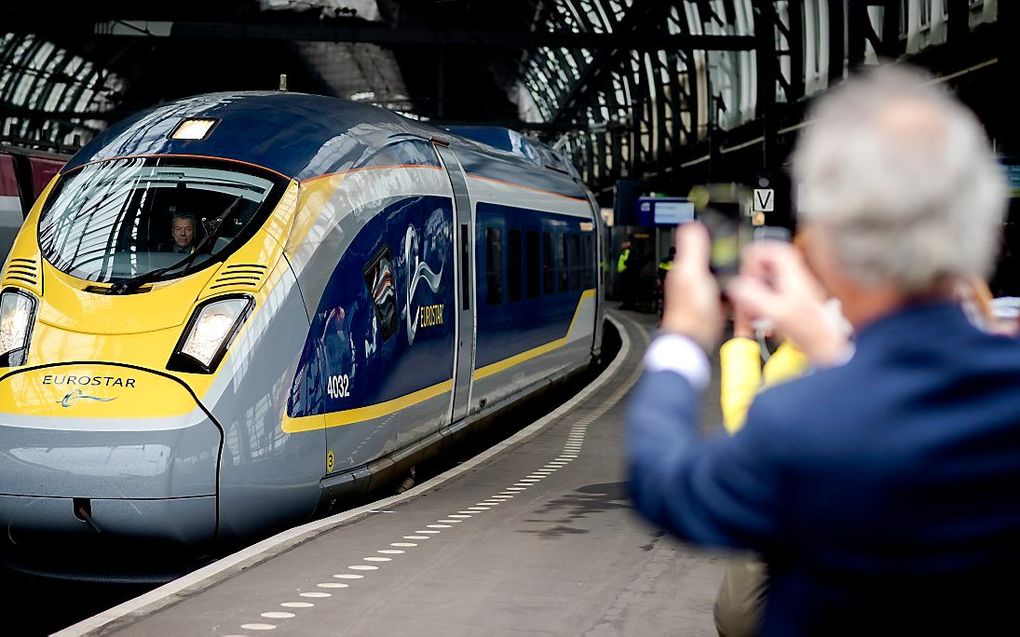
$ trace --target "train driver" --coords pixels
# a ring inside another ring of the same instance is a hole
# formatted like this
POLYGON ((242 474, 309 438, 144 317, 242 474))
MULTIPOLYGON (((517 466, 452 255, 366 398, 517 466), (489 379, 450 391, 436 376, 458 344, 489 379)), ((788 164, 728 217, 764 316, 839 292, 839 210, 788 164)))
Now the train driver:
POLYGON ((189 254, 194 251, 194 244, 197 223, 194 214, 179 211, 174 213, 172 220, 171 232, 172 240, 170 244, 170 251, 176 253, 185 254, 189 254))

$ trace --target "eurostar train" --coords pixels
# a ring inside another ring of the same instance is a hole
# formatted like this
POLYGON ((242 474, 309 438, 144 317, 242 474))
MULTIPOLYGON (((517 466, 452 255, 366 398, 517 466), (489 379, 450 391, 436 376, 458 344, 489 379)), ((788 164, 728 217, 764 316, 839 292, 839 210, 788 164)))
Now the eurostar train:
POLYGON ((501 408, 587 367, 600 352, 602 324, 600 214, 576 173, 553 151, 506 130, 442 131, 370 106, 322 97, 276 92, 205 95, 160 106, 110 128, 69 161, 30 211, 2 271, 0 299, 0 517, 6 566, 39 574, 84 577, 124 558, 142 569, 161 556, 188 555, 277 530, 398 476, 501 408))

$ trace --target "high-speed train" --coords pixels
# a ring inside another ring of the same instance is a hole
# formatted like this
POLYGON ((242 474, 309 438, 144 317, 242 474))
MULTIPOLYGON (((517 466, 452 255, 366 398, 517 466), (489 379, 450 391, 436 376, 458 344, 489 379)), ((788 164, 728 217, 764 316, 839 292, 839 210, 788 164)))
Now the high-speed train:
POLYGON ((600 217, 591 195, 559 155, 508 131, 442 131, 371 106, 309 95, 276 92, 205 95, 157 107, 110 128, 71 159, 41 195, 26 219, 0 277, 0 518, 7 567, 54 576, 97 576, 116 560, 146 570, 162 557, 198 554, 305 520, 333 504, 399 476, 496 411, 588 366, 600 354, 602 321, 600 217))

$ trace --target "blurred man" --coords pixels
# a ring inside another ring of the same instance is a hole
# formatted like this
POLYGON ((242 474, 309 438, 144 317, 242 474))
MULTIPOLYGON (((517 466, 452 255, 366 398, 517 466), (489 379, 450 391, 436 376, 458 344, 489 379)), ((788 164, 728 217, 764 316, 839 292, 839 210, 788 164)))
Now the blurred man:
POLYGON ((958 278, 987 275, 995 255, 1005 201, 1004 182, 978 120, 935 83, 903 68, 884 68, 839 87, 819 103, 794 155, 794 176, 801 189, 801 222, 808 229, 806 251, 817 281, 792 246, 777 243, 753 245, 745 256, 743 273, 727 291, 741 312, 767 320, 797 343, 814 363, 815 371, 763 393, 752 404, 744 427, 732 437, 703 441, 698 434, 698 404, 710 372, 706 352, 713 350, 723 329, 718 289, 708 267, 709 242, 704 228, 694 223, 678 232, 679 261, 668 276, 664 332, 651 346, 629 416, 631 490, 639 512, 684 539, 706 545, 755 550, 767 562, 771 579, 761 629, 763 635, 991 634, 1012 629, 1015 584, 1020 558, 1020 342, 974 328, 951 296, 958 278), (856 334, 853 351, 824 314, 822 286, 838 299, 856 334))

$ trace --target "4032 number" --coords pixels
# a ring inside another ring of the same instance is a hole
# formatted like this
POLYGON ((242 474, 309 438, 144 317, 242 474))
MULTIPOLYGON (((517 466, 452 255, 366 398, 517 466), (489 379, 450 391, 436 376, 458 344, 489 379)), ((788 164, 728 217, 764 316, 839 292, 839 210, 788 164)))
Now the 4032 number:
POLYGON ((332 399, 349 397, 350 385, 350 380, 347 374, 341 375, 330 375, 328 379, 327 388, 327 393, 332 399))

